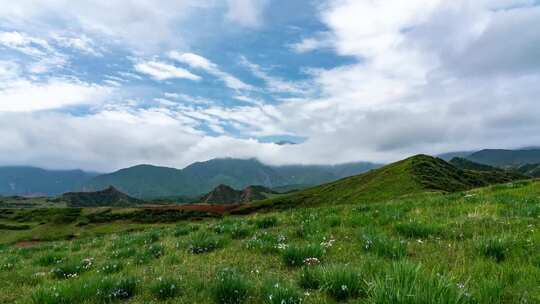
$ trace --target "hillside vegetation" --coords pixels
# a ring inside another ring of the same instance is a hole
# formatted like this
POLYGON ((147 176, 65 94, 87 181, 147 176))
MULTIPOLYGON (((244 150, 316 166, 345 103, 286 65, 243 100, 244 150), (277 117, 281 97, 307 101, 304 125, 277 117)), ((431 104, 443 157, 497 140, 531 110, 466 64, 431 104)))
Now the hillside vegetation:
POLYGON ((406 195, 432 191, 454 192, 467 190, 477 187, 529 178, 519 174, 502 171, 484 172, 460 169, 440 159, 425 155, 418 155, 409 158, 360 175, 350 177, 273 199, 262 201, 242 208, 237 212, 246 212, 253 209, 289 206, 299 206, 329 204, 356 203, 366 203, 390 199, 406 195))
POLYGON ((67 207, 132 207, 145 203, 142 201, 131 197, 119 191, 112 186, 101 191, 91 192, 72 192, 66 193, 55 200, 67 203, 67 207))
POLYGON ((476 152, 471 154, 466 158, 472 161, 497 167, 513 167, 526 164, 536 164, 540 163, 540 149, 536 148, 530 148, 532 149, 514 150, 492 149, 487 149, 476 152))
POLYGON ((239 159, 214 159, 209 161, 195 163, 181 170, 172 168, 159 167, 148 165, 142 165, 120 170, 114 173, 101 175, 85 183, 82 189, 86 191, 96 191, 106 188, 111 185, 123 192, 138 198, 152 198, 182 196, 197 197, 207 193, 220 184, 224 184, 236 189, 242 189, 250 185, 260 185, 270 188, 292 185, 316 185, 338 179, 343 177, 361 173, 379 166, 371 163, 355 163, 332 166, 268 166, 254 159, 243 160, 239 159))
MULTIPOLYGON (((71 221, 87 211, 78 209, 59 209, 53 213, 55 220, 48 221, 46 235, 77 232, 76 239, 41 243, 24 243, 0 246, 0 303, 22 303, 43 304, 76 303, 98 304, 105 303, 237 303, 241 304, 324 303, 410 304, 414 303, 447 304, 539 303, 540 299, 540 229, 540 181, 521 181, 452 194, 437 192, 411 194, 405 197, 375 202, 351 201, 347 204, 326 204, 311 208, 294 208, 286 211, 164 224, 138 224, 128 221, 76 225, 71 221)), ((404 175, 395 179, 381 173, 406 172, 411 164, 424 158, 397 163, 371 177, 372 182, 390 188, 390 182, 406 182, 404 175)), ((31 211, 20 212, 17 223, 19 229, 26 223, 34 225, 31 211)), ((3 230, 0 241, 7 236, 24 234, 21 230, 3 230)), ((410 182, 406 187, 415 191, 426 188, 418 183, 410 182)), ((46 217, 50 209, 43 209, 41 218, 46 217)), ((0 223, 8 225, 5 219, 0 219, 0 223)))
POLYGON ((499 171, 502 169, 491 166, 474 162, 465 158, 455 157, 448 162, 458 168, 466 170, 483 171, 488 171, 486 172, 495 171, 499 171))
POLYGON ((268 198, 269 196, 276 195, 277 192, 263 186, 249 186, 241 190, 236 190, 226 185, 219 185, 207 194, 200 199, 199 203, 208 204, 245 204, 251 202, 268 198))

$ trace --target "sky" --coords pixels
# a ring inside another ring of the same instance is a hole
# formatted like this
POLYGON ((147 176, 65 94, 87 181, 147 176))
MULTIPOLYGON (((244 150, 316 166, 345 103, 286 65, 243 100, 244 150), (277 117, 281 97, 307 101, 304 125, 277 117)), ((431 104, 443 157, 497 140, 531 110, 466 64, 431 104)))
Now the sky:
POLYGON ((331 164, 355 161, 389 162, 417 153, 431 154, 487 148, 513 148, 540 145, 540 3, 532 0, 297 0, 293 1, 271 0, 79 0, 0 0, 0 165, 29 165, 55 169, 81 169, 104 172, 143 163, 181 168, 191 163, 219 157, 256 158, 268 164, 331 164), (297 143, 283 145, 279 141, 297 143))

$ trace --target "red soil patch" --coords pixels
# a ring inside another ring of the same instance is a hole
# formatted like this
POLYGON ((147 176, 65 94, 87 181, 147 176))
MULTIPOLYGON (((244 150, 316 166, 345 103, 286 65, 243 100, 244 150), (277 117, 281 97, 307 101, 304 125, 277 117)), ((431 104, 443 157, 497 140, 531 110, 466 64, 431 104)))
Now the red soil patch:
POLYGON ((41 241, 20 241, 15 244, 15 247, 20 248, 28 248, 35 247, 41 244, 41 241))

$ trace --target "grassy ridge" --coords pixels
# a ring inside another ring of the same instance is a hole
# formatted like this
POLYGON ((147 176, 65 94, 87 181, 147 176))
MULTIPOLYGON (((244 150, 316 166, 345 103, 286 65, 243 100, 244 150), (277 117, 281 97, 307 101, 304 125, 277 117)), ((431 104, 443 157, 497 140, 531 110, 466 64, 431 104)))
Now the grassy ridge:
POLYGON ((235 212, 242 213, 247 213, 257 209, 278 208, 284 207, 328 204, 363 203, 381 201, 407 195, 436 191, 450 192, 463 191, 492 184, 503 183, 528 178, 521 175, 503 171, 489 172, 480 172, 460 169, 440 159, 425 155, 418 155, 406 159, 360 175, 346 178, 330 183, 311 188, 288 195, 244 206, 235 212))
MULTIPOLYGON (((79 239, 46 243, 30 248, 0 247, 0 280, 3 284, 0 303, 252 303, 539 303, 540 299, 540 229, 540 181, 523 181, 452 194, 425 193, 369 204, 344 204, 249 215, 165 225, 139 226, 144 230, 109 234, 79 239)), ((118 224, 102 223, 101 227, 119 228, 118 224)))

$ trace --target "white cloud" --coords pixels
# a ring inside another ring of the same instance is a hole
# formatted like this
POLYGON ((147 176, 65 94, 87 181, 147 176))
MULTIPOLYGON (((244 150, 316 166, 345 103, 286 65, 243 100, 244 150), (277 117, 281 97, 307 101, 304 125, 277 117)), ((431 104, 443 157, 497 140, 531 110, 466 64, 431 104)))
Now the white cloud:
POLYGON ((214 103, 210 100, 210 99, 202 97, 197 96, 193 96, 181 93, 173 93, 167 92, 163 94, 166 98, 170 98, 170 99, 182 101, 194 104, 207 105, 214 103))
POLYGON ((0 80, 4 81, 12 79, 18 77, 20 74, 20 66, 17 64, 13 62, 9 61, 0 61, 0 80))
POLYGON ((235 23, 248 27, 258 27, 262 25, 263 21, 263 15, 264 9, 268 2, 267 0, 227 0, 228 10, 226 15, 227 19, 235 23))
POLYGON ((175 51, 169 53, 170 58, 177 61, 188 65, 193 68, 200 69, 204 70, 210 74, 222 80, 225 84, 228 87, 235 90, 253 90, 252 86, 247 84, 230 74, 222 71, 216 64, 201 56, 196 54, 190 53, 182 53, 175 51))
POLYGON ((322 32, 315 36, 311 37, 305 38, 299 42, 295 43, 289 44, 289 46, 294 52, 299 53, 304 53, 314 51, 322 50, 332 48, 334 45, 334 37, 332 37, 330 33, 326 32, 322 32))
POLYGON ((10 32, 0 32, 0 46, 3 46, 19 52, 28 56, 31 58, 24 61, 27 67, 28 71, 35 74, 39 74, 47 72, 53 69, 57 69, 65 66, 68 62, 67 57, 63 54, 57 51, 47 40, 31 36, 25 33, 14 31, 10 32))
POLYGON ((98 105, 113 92, 110 88, 80 81, 72 79, 53 78, 43 82, 35 82, 22 78, 17 78, 7 82, 0 84, 0 112, 26 112, 55 109, 71 106, 82 105, 98 105))
POLYGON ((76 37, 70 36, 64 36, 56 34, 53 37, 59 45, 68 48, 74 49, 86 54, 100 57, 104 55, 102 53, 98 48, 93 40, 89 37, 83 34, 76 37))
POLYGON ((240 63, 249 69, 253 75, 265 81, 268 90, 273 93, 281 93, 298 94, 303 95, 307 94, 311 91, 308 84, 301 82, 290 81, 271 75, 261 67, 261 66, 250 61, 244 56, 240 56, 240 63))
POLYGON ((195 81, 201 80, 201 77, 192 73, 185 69, 177 67, 173 65, 162 62, 156 61, 147 61, 136 63, 134 67, 137 72, 151 76, 155 80, 182 79, 187 79, 195 81))
POLYGON ((27 34, 14 31, 10 32, 0 32, 0 45, 10 48, 14 49, 28 55, 33 56, 40 57, 45 55, 53 50, 46 40, 41 39, 29 36, 27 34))
MULTIPOLYGON (((90 37, 99 37, 102 42, 116 42, 128 47, 150 52, 173 48, 188 48, 190 43, 184 38, 198 29, 191 24, 201 15, 207 16, 211 14, 221 16, 228 22, 227 26, 257 27, 261 25, 263 12, 267 0, 212 0, 208 1, 192 0, 162 0, 157 3, 151 0, 126 1, 120 0, 73 1, 67 0, 43 1, 25 0, 3 1, 0 13, 0 23, 10 28, 19 28, 34 33, 45 35, 50 32, 64 31, 67 23, 74 32, 85 34, 90 37)), ((72 41, 73 45, 88 49, 84 41, 72 41)), ((222 20, 217 19, 214 26, 220 30, 224 27, 222 20)))

